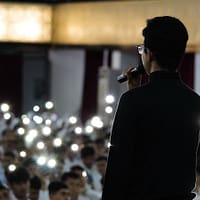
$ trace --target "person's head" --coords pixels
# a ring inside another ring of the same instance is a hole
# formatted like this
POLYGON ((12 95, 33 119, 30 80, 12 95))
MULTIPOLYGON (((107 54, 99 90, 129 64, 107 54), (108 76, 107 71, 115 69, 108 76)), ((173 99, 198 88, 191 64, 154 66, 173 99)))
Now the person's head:
POLYGON ((3 147, 5 151, 14 151, 16 148, 18 144, 18 137, 15 131, 10 129, 6 129, 6 131, 5 129, 2 133, 4 143, 3 141, 3 147))
POLYGON ((5 153, 4 151, 2 158, 2 163, 5 170, 10 164, 14 163, 16 158, 15 154, 11 151, 6 151, 5 153))
POLYGON ((50 200, 69 200, 69 196, 70 198, 68 188, 63 182, 59 181, 54 181, 50 183, 48 187, 49 194, 50 200))
POLYGON ((29 180, 30 180, 28 171, 24 168, 23 167, 19 167, 14 171, 10 172, 6 171, 6 177, 8 181, 10 187, 14 194, 17 198, 17 199, 22 200, 27 199, 27 196, 29 188, 29 180))
POLYGON ((174 17, 166 16, 160 16, 147 20, 147 26, 144 28, 142 33, 144 37, 144 46, 142 54, 142 59, 145 69, 148 74, 151 72, 151 67, 152 63, 156 64, 161 70, 172 71, 176 71, 180 64, 184 55, 187 42, 188 38, 188 33, 186 28, 182 22, 178 19, 174 17))
POLYGON ((0 199, 3 200, 10 200, 9 194, 9 190, 8 190, 7 186, 4 185, 0 183, 0 199))
POLYGON ((33 200, 38 200, 39 196, 39 192, 41 188, 42 184, 40 178, 36 176, 35 176, 31 178, 30 181, 29 196, 30 199, 33 200))
POLYGON ((61 180, 69 189, 70 195, 72 196, 76 196, 80 193, 81 183, 81 177, 77 174, 73 172, 66 172, 61 176, 61 180))
POLYGON ((70 171, 79 175, 80 176, 82 176, 84 171, 84 168, 82 166, 78 165, 75 165, 71 167, 70 170, 70 171))
POLYGON ((37 165, 35 160, 32 158, 31 157, 27 158, 27 159, 23 161, 23 167, 26 168, 26 169, 28 172, 30 176, 30 177, 34 177, 37 169, 37 165))
POLYGON ((83 188, 84 186, 87 181, 87 174, 83 167, 82 167, 79 165, 75 165, 71 167, 70 170, 70 171, 79 175, 81 179, 81 184, 83 188))
POLYGON ((95 146, 96 154, 100 155, 104 154, 106 150, 105 145, 106 147, 105 143, 105 139, 101 138, 97 138, 95 141, 95 146))
POLYGON ((84 164, 87 168, 92 168, 93 165, 95 161, 95 149, 91 146, 86 146, 82 148, 81 151, 81 158, 84 164))
POLYGON ((99 172, 103 177, 105 175, 107 163, 107 157, 105 156, 99 156, 96 160, 96 161, 97 168, 99 172))

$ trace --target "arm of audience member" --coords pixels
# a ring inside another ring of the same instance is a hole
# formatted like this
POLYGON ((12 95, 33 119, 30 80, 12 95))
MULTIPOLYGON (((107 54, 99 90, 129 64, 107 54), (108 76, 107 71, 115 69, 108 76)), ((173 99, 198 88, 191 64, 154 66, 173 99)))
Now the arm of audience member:
POLYGON ((38 200, 50 200, 49 194, 48 190, 41 190, 40 189, 39 194, 38 200))
POLYGON ((48 186, 49 180, 48 181, 47 176, 45 176, 44 172, 40 171, 42 170, 37 169, 35 173, 35 175, 36 175, 40 178, 41 182, 41 189, 40 190, 44 191, 48 190, 48 186))
POLYGON ((85 193, 85 194, 89 199, 96 200, 100 200, 102 195, 102 192, 99 192, 88 188, 85 193))
POLYGON ((134 153, 136 127, 135 125, 136 117, 136 113, 139 112, 137 106, 133 106, 134 102, 131 95, 130 90, 129 92, 124 93, 121 98, 119 104, 115 117, 112 129, 111 142, 105 178, 102 197, 102 200, 119 199, 128 199, 127 194, 130 194, 130 185, 133 185, 134 180, 132 174, 135 170, 133 161, 134 153), (134 107, 134 112, 133 110, 134 107))

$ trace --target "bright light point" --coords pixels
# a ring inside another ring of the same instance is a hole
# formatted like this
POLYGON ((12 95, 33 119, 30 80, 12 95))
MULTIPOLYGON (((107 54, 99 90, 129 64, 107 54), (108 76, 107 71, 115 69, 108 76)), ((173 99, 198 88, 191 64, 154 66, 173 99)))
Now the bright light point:
POLYGON ((91 133, 95 130, 94 129, 92 126, 88 125, 88 127, 87 125, 85 129, 86 133, 91 133))
POLYGON ((35 129, 30 129, 28 132, 28 134, 32 136, 34 138, 38 136, 38 131, 35 129))
POLYGON ((50 159, 47 164, 49 168, 54 168, 56 165, 57 164, 55 159, 50 159))
POLYGON ((45 145, 43 142, 38 142, 37 144, 37 148, 41 150, 44 149, 45 145))
POLYGON ((11 118, 11 114, 9 113, 4 113, 3 117, 4 117, 5 120, 9 120, 11 118))
POLYGON ((98 116, 94 116, 96 117, 93 117, 91 121, 91 125, 97 128, 102 128, 103 127, 103 123, 99 117, 98 116))
POLYGON ((35 112, 38 112, 40 109, 41 108, 37 105, 36 104, 33 108, 34 113, 35 112))
POLYGON ((55 138, 53 142, 53 145, 56 147, 60 147, 62 144, 62 140, 59 138, 55 138))
POLYGON ((42 156, 37 159, 37 164, 41 166, 45 164, 46 162, 46 157, 42 156))
POLYGON ((48 109, 52 109, 54 106, 53 102, 49 101, 45 103, 45 108, 48 109))
POLYGON ((37 115, 36 114, 33 118, 33 120, 34 120, 36 124, 41 124, 43 122, 43 118, 37 115))
POLYGON ((109 114, 111 114, 113 112, 113 108, 110 106, 108 106, 105 108, 105 112, 109 114))
POLYGON ((42 128, 42 131, 43 135, 48 136, 51 134, 51 128, 47 126, 46 126, 42 128))
POLYGON ((8 170, 12 172, 16 170, 16 166, 14 164, 10 164, 12 165, 9 165, 8 169, 10 169, 8 170))
POLYGON ((27 156, 25 155, 27 155, 25 151, 22 151, 19 153, 20 157, 24 157, 23 158, 27 156))
POLYGON ((77 118, 73 116, 72 115, 69 119, 69 121, 72 125, 73 124, 77 123, 77 118))
POLYGON ((86 171, 83 171, 82 173, 82 177, 87 177, 87 175, 86 171))
POLYGON ((105 99, 106 103, 111 104, 115 101, 114 96, 112 95, 107 95, 105 99))
POLYGON ((27 117, 23 117, 22 122, 22 123, 26 125, 30 124, 30 119, 27 117))
POLYGON ((36 129, 32 129, 28 131, 28 133, 25 138, 26 142, 29 143, 33 142, 34 138, 36 138, 38 135, 38 133, 36 129))
POLYGON ((10 107, 7 103, 3 103, 2 105, 1 103, 1 111, 4 112, 8 112, 10 108, 10 107))
POLYGON ((77 134, 81 134, 82 132, 82 128, 80 127, 76 127, 75 130, 76 135, 77 134))
POLYGON ((75 152, 79 150, 79 148, 78 144, 72 144, 70 148, 71 148, 71 150, 75 152))
POLYGON ((20 135, 24 135, 25 133, 25 129, 21 127, 20 126, 17 130, 17 133, 20 135))
POLYGON ((46 119, 45 122, 46 125, 51 125, 52 123, 53 122, 49 119, 46 119))
POLYGON ((110 148, 111 147, 111 143, 109 141, 107 144, 107 148, 110 148))
POLYGON ((25 140, 28 144, 29 143, 33 142, 34 138, 32 135, 28 134, 27 136, 26 134, 25 140))

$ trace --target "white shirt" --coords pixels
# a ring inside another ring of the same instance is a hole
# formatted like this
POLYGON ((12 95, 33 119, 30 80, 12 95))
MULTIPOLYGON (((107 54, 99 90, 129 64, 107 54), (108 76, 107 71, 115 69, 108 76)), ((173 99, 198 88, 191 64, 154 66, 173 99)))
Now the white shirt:
POLYGON ((92 176, 94 188, 96 191, 101 192, 102 190, 101 180, 102 176, 100 174, 97 170, 95 165, 92 165, 94 166, 90 169, 85 166, 83 162, 81 162, 81 166, 86 170, 86 172, 92 176))

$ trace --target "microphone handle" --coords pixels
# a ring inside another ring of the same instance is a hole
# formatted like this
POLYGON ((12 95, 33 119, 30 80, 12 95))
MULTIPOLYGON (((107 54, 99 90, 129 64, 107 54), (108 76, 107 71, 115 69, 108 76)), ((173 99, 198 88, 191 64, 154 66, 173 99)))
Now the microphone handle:
MULTIPOLYGON (((145 70, 144 70, 143 66, 140 66, 136 68, 137 69, 131 72, 132 77, 136 77, 140 75, 141 74, 145 74, 145 70)), ((122 83, 128 80, 126 75, 122 74, 117 77, 117 81, 120 83, 122 83)))

